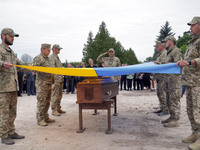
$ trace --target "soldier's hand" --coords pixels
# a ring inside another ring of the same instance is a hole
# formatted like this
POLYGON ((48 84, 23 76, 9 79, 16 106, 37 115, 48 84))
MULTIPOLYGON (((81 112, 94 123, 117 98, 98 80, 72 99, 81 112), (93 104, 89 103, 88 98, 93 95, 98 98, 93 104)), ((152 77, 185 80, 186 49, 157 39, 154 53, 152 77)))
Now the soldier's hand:
POLYGON ((12 64, 8 62, 4 62, 3 66, 4 64, 4 68, 8 69, 12 67, 12 64))
POLYGON ((176 63, 177 68, 178 66, 183 67, 188 66, 190 64, 188 62, 184 60, 181 60, 176 63))
POLYGON ((108 52, 105 52, 104 55, 108 54, 108 52))
POLYGON ((158 64, 154 61, 152 61, 153 63, 157 65, 158 64))

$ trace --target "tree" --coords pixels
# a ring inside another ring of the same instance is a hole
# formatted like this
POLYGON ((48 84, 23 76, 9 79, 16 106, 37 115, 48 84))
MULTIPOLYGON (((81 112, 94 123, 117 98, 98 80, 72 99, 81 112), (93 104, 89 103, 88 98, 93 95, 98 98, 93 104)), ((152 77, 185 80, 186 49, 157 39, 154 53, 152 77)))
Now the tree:
MULTIPOLYGON (((121 63, 128 63, 127 60, 127 50, 125 50, 121 43, 118 41, 113 37, 111 37, 106 27, 106 26, 105 22, 102 22, 99 27, 99 30, 93 39, 93 35, 91 31, 89 32, 86 44, 84 44, 83 53, 83 57, 82 61, 84 61, 86 65, 87 63, 88 65, 88 59, 91 58, 93 59, 95 65, 97 63, 96 60, 99 55, 106 52, 111 48, 113 48, 115 51, 115 55, 120 58, 121 63)), ((133 60, 134 61, 129 63, 138 62, 134 52, 132 52, 133 60)))
POLYGON ((124 52, 126 55, 126 59, 125 63, 129 65, 138 64, 138 61, 136 56, 133 50, 130 48, 129 50, 124 52))
POLYGON ((32 63, 33 59, 30 55, 26 54, 23 54, 21 57, 21 61, 23 64, 27 64, 32 63))
POLYGON ((147 57, 145 61, 143 62, 149 62, 153 61, 153 57, 147 57))
POLYGON ((187 32, 184 32, 182 37, 178 36, 177 45, 177 47, 181 49, 183 52, 184 53, 185 53, 187 45, 188 45, 188 41, 192 38, 192 36, 189 31, 185 31, 187 32))
MULTIPOLYGON (((170 26, 168 20, 167 22, 166 20, 165 25, 161 26, 161 28, 159 32, 159 36, 158 34, 156 41, 161 41, 165 39, 166 37, 171 35, 172 36, 176 35, 174 34, 176 33, 172 32, 172 27, 170 26)), ((154 49, 153 60, 156 60, 158 52, 157 53, 156 49, 154 49)))

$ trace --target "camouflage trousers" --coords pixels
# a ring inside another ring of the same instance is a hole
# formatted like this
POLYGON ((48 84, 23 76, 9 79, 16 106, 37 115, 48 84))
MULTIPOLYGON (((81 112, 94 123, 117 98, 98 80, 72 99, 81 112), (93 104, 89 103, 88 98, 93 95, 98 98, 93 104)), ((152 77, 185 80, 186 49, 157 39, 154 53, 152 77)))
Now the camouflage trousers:
POLYGON ((191 124, 192 130, 199 130, 200 128, 200 87, 195 87, 187 86, 186 89, 186 95, 187 109, 187 113, 191 124))
POLYGON ((61 108, 61 105, 60 105, 62 97, 63 86, 63 82, 55 82, 52 86, 51 101, 51 106, 52 110, 57 109, 57 110, 61 108))
POLYGON ((167 102, 170 115, 170 118, 177 120, 181 119, 180 118, 180 106, 181 90, 181 86, 182 88, 181 81, 181 76, 175 75, 169 75, 171 76, 167 77, 166 84, 166 89, 167 87, 166 94, 167 102))
POLYGON ((37 115, 37 121, 39 122, 43 120, 47 120, 49 117, 48 110, 50 105, 51 93, 51 86, 53 85, 49 84, 42 84, 44 85, 40 85, 36 87, 37 95, 37 112, 36 117, 37 115))
POLYGON ((157 94, 160 104, 160 109, 165 112, 169 112, 168 105, 167 106, 166 91, 166 84, 165 80, 156 79, 158 80, 156 80, 157 82, 157 94))
POLYGON ((13 134, 15 131, 15 127, 14 122, 16 117, 17 103, 17 91, 13 91, 15 92, 6 92, 0 93, 0 137, 2 138, 6 138, 9 134, 13 134))

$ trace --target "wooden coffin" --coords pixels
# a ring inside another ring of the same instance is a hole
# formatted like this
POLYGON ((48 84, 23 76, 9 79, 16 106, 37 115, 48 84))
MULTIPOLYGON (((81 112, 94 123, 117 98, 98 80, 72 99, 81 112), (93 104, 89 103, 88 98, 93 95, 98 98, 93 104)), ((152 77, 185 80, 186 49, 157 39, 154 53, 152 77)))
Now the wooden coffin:
POLYGON ((104 101, 108 100, 117 95, 118 95, 118 82, 115 80, 109 77, 101 77, 97 78, 88 78, 81 82, 77 84, 77 103, 102 103, 102 101, 104 101))

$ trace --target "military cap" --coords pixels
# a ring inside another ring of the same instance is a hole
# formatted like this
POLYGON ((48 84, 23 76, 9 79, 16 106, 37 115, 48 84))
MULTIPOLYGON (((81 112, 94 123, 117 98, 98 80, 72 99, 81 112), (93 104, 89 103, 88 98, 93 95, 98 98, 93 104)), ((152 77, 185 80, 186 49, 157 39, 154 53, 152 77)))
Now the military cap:
POLYGON ((156 47, 163 44, 161 41, 155 41, 155 43, 154 47, 156 47))
POLYGON ((161 41, 163 42, 167 42, 165 41, 171 40, 175 42, 176 42, 176 39, 172 36, 168 36, 163 40, 161 41))
POLYGON ((186 24, 191 25, 196 24, 200 22, 200 17, 196 16, 197 17, 193 17, 192 21, 186 24))
POLYGON ((115 52, 115 51, 112 47, 111 49, 110 47, 109 52, 111 51, 115 52))
POLYGON ((4 34, 7 35, 5 34, 10 35, 17 37, 20 35, 15 33, 14 32, 11 28, 4 28, 3 30, 2 28, 1 34, 4 34))
POLYGON ((45 49, 49 49, 50 51, 51 47, 51 44, 49 44, 43 43, 45 44, 41 44, 41 48, 45 49))
POLYGON ((57 44, 54 44, 52 48, 53 50, 53 48, 58 49, 64 49, 57 44))

